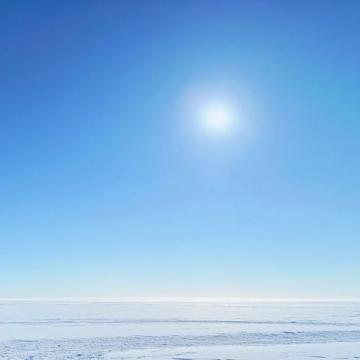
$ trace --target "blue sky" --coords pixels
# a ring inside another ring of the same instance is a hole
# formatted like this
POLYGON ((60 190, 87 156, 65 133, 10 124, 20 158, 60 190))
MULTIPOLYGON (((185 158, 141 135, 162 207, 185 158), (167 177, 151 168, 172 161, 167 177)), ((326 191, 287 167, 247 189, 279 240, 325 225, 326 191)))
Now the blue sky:
POLYGON ((1 3, 0 32, 0 84, 1 106, 0 133, 0 297, 51 297, 74 296, 111 297, 134 296, 200 296, 231 297, 360 298, 359 278, 360 228, 359 222, 360 144, 359 140, 360 50, 360 3, 353 1, 196 1, 5 1, 1 3), (185 109, 194 89, 200 89, 203 95, 228 97, 247 110, 236 119, 254 130, 252 136, 213 138, 196 133, 190 123, 195 121, 185 109))

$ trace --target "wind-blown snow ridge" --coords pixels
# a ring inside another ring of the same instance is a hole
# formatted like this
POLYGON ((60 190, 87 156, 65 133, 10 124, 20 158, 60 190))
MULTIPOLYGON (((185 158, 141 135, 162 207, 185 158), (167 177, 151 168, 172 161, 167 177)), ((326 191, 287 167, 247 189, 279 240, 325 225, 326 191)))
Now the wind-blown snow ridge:
POLYGON ((5 360, 22 359, 58 359, 60 354, 63 359, 96 358, 100 359, 110 352, 115 351, 121 351, 135 349, 184 347, 201 346, 226 345, 243 345, 308 344, 318 344, 336 342, 360 342, 360 330, 352 331, 326 331, 292 332, 266 333, 256 333, 242 332, 235 334, 222 334, 203 336, 182 336, 178 335, 162 336, 132 336, 122 337, 100 338, 69 339, 57 340, 48 339, 31 341, 15 340, 0 343, 0 358, 5 360))
POLYGON ((329 326, 339 326, 343 327, 360 326, 358 323, 342 322, 331 322, 311 320, 273 321, 242 320, 225 320, 201 319, 203 320, 195 319, 122 319, 100 318, 74 318, 70 319, 58 318, 50 318, 48 319, 32 320, 0 321, 0 325, 4 324, 9 325, 41 325, 52 324, 57 325, 68 324, 81 325, 114 324, 157 324, 161 323, 180 324, 233 324, 252 325, 250 324, 259 325, 306 325, 329 326))

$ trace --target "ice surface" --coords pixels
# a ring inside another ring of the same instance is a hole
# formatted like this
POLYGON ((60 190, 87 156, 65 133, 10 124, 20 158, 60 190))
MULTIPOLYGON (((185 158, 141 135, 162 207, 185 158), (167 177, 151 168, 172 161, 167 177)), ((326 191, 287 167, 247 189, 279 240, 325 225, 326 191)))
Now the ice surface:
POLYGON ((186 359, 297 359, 360 359, 360 303, 283 303, 207 303, 193 302, 179 303, 99 302, 4 302, 0 304, 0 359, 24 359, 28 360, 47 359, 171 359, 175 360, 186 359))

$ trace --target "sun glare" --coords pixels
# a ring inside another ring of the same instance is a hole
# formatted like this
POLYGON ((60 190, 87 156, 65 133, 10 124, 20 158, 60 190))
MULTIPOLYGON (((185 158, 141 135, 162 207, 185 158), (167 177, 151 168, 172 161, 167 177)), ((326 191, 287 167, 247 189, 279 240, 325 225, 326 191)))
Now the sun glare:
POLYGON ((230 134, 234 128, 235 122, 235 115, 233 109, 229 105, 222 103, 210 103, 212 104, 207 104, 202 107, 199 112, 197 121, 200 127, 204 132, 213 136, 224 136, 230 134))
POLYGON ((226 134, 230 132, 234 124, 234 115, 230 107, 223 104, 210 104, 212 105, 205 106, 201 113, 200 120, 202 126, 206 132, 216 135, 222 135, 226 134))
POLYGON ((184 97, 184 102, 181 104, 185 122, 181 122, 187 126, 183 128, 186 132, 186 136, 192 138, 195 144, 207 146, 212 146, 211 143, 219 149, 220 144, 228 144, 227 148, 236 144, 243 146, 249 133, 248 120, 248 113, 245 108, 246 98, 237 92, 232 93, 221 89, 217 91, 206 89, 200 89, 190 90, 184 97))

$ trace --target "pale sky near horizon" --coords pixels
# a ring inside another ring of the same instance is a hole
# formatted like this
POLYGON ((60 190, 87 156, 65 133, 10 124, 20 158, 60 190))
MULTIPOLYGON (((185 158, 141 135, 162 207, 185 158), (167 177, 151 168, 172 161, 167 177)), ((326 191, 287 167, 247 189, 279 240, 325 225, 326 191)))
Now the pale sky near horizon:
POLYGON ((0 124, 0 298, 67 297, 143 297, 359 298, 360 212, 360 131, 359 108, 360 82, 360 3, 353 1, 243 1, 236 0, 134 1, 15 1, 0 2, 0 93, 1 97, 0 124))

